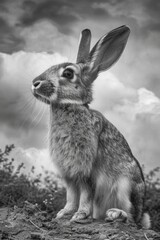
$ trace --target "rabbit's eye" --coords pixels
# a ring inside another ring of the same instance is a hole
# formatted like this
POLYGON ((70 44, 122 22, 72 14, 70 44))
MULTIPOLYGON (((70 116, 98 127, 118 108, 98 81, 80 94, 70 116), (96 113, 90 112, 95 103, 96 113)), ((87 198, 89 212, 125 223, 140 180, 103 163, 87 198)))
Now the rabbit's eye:
POLYGON ((64 77, 70 80, 73 79, 74 75, 74 70, 70 68, 68 68, 64 70, 62 76, 63 77, 64 77))

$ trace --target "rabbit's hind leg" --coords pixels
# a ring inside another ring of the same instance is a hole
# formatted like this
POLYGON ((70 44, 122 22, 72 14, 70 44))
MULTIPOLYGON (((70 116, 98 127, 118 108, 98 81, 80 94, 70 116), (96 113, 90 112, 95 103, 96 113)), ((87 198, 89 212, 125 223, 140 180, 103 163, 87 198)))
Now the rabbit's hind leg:
POLYGON ((111 179, 107 179, 107 177, 105 173, 101 172, 97 176, 96 183, 95 194, 94 192, 93 209, 93 219, 104 219, 106 211, 107 206, 107 201, 108 195, 110 191, 112 185, 112 181, 109 180, 111 179))
MULTIPOLYGON (((113 194, 111 196, 112 201, 109 201, 113 203, 112 207, 110 208, 109 209, 107 205, 106 220, 106 221, 110 221, 117 220, 117 219, 123 221, 131 220, 132 219, 131 214, 131 209, 132 205, 130 201, 130 196, 131 188, 129 180, 127 177, 122 177, 118 179, 115 184, 116 185, 114 190, 115 190, 113 194)), ((111 207, 111 204, 110 205, 111 207)))
POLYGON ((66 187, 67 197, 66 195, 67 201, 65 207, 58 212, 56 217, 57 219, 61 218, 65 215, 70 214, 76 211, 78 207, 79 195, 77 187, 74 183, 75 182, 67 181, 66 182, 66 187))
POLYGON ((107 210, 106 215, 105 221, 113 221, 117 219, 120 219, 122 221, 127 221, 128 217, 127 213, 124 211, 120 209, 114 208, 107 210))

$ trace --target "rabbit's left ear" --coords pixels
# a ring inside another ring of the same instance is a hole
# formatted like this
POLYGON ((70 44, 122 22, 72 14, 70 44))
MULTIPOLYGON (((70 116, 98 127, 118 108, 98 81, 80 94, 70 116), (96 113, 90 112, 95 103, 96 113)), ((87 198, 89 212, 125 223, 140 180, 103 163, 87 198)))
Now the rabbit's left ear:
POLYGON ((76 63, 84 63, 88 58, 90 50, 91 36, 91 31, 88 29, 84 29, 81 33, 80 39, 78 52, 77 56, 77 60, 76 63))
POLYGON ((119 58, 121 55, 124 49, 127 42, 130 31, 130 29, 126 26, 122 26, 120 27, 115 29, 110 32, 101 38, 100 39, 93 48, 90 53, 88 63, 91 75, 94 77, 90 80, 93 81, 97 76, 97 75, 100 71, 104 71, 111 67, 119 58))

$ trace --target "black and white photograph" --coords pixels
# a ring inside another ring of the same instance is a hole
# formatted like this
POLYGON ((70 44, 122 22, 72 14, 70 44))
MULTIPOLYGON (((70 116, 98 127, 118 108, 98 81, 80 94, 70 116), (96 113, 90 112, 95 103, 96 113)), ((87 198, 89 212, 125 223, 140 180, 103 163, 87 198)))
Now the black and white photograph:
POLYGON ((125 240, 160 240, 160 59, 160 0, 154 0, 11 0, 0 0, 0 239, 7 240, 25 240, 29 239, 58 240, 68 239, 73 240, 114 240, 118 239, 125 240))

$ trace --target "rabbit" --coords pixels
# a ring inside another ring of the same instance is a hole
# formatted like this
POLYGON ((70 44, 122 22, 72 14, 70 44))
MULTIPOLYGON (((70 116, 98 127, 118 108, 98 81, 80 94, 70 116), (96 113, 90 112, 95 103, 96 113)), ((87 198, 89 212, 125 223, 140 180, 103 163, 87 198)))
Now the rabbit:
POLYGON ((129 26, 121 26, 111 31, 100 38, 90 52, 91 32, 89 29, 82 30, 76 63, 67 62, 57 65, 51 67, 33 80, 32 85, 32 90, 34 97, 50 106, 50 128, 49 132, 50 138, 49 146, 51 158, 57 170, 60 177, 64 180, 66 187, 66 204, 64 208, 57 213, 57 219, 63 218, 66 215, 71 215, 71 221, 82 221, 89 218, 96 219, 103 219, 107 221, 121 220, 124 221, 131 221, 146 228, 150 228, 150 218, 148 213, 144 213, 145 189, 145 183, 143 173, 139 163, 133 155, 127 142, 123 136, 112 123, 111 123, 99 112, 90 108, 89 105, 92 100, 92 85, 99 73, 108 69, 119 59, 126 45, 130 32, 129 26))

